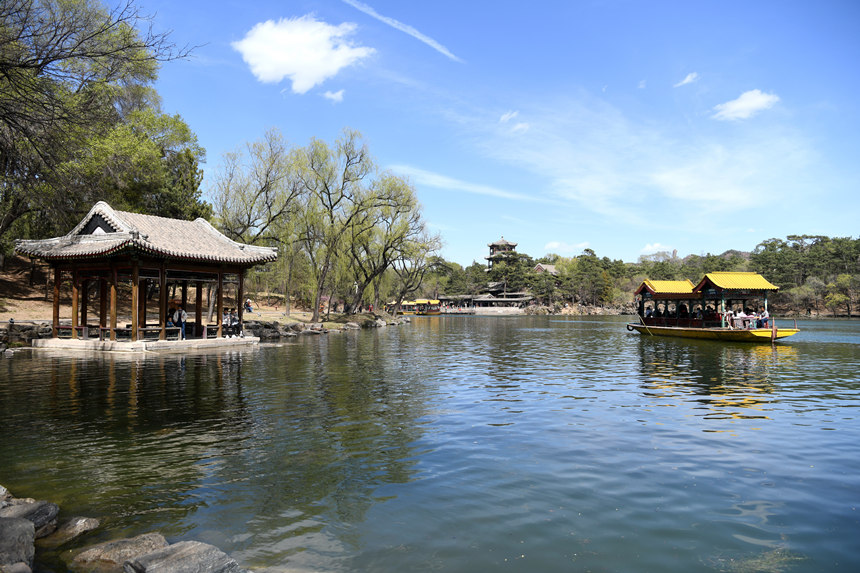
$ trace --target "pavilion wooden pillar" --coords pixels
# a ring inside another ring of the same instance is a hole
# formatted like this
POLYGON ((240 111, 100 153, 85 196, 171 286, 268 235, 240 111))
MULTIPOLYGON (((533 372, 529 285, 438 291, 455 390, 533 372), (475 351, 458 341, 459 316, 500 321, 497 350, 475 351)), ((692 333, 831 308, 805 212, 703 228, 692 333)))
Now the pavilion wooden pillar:
POLYGON ((206 329, 203 325, 202 318, 202 282, 197 280, 196 284, 195 315, 196 327, 200 333, 201 338, 206 338, 206 329))
POLYGON ((216 324, 218 325, 216 338, 221 338, 223 334, 223 271, 219 269, 217 277, 217 309, 216 324))
POLYGON ((139 300, 140 292, 139 261, 135 260, 132 263, 132 290, 131 313, 131 323, 132 327, 131 340, 137 342, 139 334, 138 330, 139 326, 139 300))
POLYGON ((239 327, 238 332, 243 333, 243 320, 244 298, 244 270, 240 270, 238 274, 237 312, 239 327))
POLYGON ((167 290, 166 269, 164 265, 162 264, 159 270, 159 324, 160 328, 159 339, 164 341, 166 338, 167 306, 167 290))
POLYGON ((77 328, 79 324, 79 297, 78 274, 77 269, 73 269, 72 274, 72 301, 71 299, 72 307, 72 325, 71 336, 73 339, 77 339, 77 328))
POLYGON ((60 288, 62 272, 59 267, 54 267, 54 274, 53 297, 52 331, 52 337, 57 339, 59 330, 59 317, 60 295, 60 288))
POLYGON ((109 338, 112 342, 116 340, 118 302, 118 278, 116 269, 112 264, 111 268, 110 281, 110 331, 109 338))
POLYGON ((181 305, 183 309, 187 311, 186 304, 187 306, 188 290, 188 281, 184 279, 181 283, 181 305))
MULTIPOLYGON (((81 295, 80 322, 82 327, 86 328, 88 324, 88 301, 89 283, 88 279, 83 279, 81 283, 81 295)), ((84 338, 88 337, 86 334, 84 338)))

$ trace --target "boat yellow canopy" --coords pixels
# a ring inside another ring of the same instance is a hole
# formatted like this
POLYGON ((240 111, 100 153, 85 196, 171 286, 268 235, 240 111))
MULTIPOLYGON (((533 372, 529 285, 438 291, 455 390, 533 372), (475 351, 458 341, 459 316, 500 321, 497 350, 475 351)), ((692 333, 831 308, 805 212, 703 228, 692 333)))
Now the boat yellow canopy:
POLYGON ((776 291, 780 289, 771 283, 760 274, 753 272, 715 272, 711 273, 707 273, 694 288, 694 292, 700 292, 709 288, 714 288, 718 290, 771 291, 776 291))

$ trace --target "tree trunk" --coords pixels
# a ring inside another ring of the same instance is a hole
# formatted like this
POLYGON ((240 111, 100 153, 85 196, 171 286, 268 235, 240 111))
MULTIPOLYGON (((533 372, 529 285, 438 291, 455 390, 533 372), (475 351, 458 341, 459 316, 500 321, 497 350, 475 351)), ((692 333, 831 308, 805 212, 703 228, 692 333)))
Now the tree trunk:
POLYGON ((285 307, 285 316, 290 316, 291 308, 291 287, 292 271, 293 261, 291 256, 288 262, 287 281, 285 287, 284 297, 285 307))
POLYGON ((212 295, 213 287, 210 283, 207 287, 208 309, 207 322, 211 323, 214 310, 215 299, 218 297, 212 295))

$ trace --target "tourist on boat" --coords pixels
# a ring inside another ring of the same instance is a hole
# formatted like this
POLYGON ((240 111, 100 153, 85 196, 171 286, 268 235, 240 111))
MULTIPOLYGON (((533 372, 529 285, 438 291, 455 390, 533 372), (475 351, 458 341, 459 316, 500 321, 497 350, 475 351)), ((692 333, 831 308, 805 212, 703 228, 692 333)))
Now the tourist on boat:
POLYGON ((757 328, 768 328, 769 318, 769 313, 764 307, 760 307, 760 309, 757 324, 757 328))
POLYGON ((733 312, 731 308, 728 308, 725 313, 724 316, 725 321, 726 325, 729 329, 733 329, 733 312))
POLYGON ((652 318, 653 314, 653 309, 650 307, 648 307, 645 312, 645 318, 652 318))

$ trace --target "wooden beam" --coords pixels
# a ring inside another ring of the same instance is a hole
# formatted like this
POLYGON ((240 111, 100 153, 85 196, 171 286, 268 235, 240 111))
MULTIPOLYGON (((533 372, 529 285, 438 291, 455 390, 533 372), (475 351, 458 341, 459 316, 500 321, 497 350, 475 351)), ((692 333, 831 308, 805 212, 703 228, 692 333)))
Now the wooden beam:
POLYGON ((159 325, 160 327, 159 340, 166 340, 166 332, 167 312, 168 308, 167 303, 167 290, 166 269, 163 265, 159 271, 159 325))
POLYGON ((81 301, 80 316, 81 314, 80 322, 82 326, 86 327, 88 323, 88 302, 89 282, 86 278, 81 281, 81 301))
POLYGON ((238 332, 240 333, 243 332, 243 320, 244 298, 244 271, 239 273, 237 301, 238 332))
POLYGON ((111 271, 110 284, 110 333, 109 337, 112 342, 116 340, 117 321, 118 297, 118 281, 116 269, 112 267, 111 271))
POLYGON ((131 313, 131 320, 132 330, 131 337, 132 341, 138 341, 139 315, 139 266, 138 261, 132 261, 132 290, 131 313))
POLYGON ((54 274, 53 297, 53 307, 52 338, 58 338, 59 322, 60 291, 60 289, 62 272, 59 267, 54 267, 54 274))
POLYGON ((203 325, 202 316, 202 295, 203 291, 202 286, 202 282, 198 281, 196 283, 195 315, 196 327, 201 333, 200 337, 206 339, 206 329, 203 325))
POLYGON ((79 292, 77 270, 74 270, 72 274, 72 298, 71 302, 72 306, 72 324, 71 337, 76 340, 77 336, 77 328, 79 325, 79 292))
POLYGON ((223 272, 219 271, 218 274, 217 303, 217 310, 216 323, 218 326, 216 338, 221 338, 223 334, 223 272))

